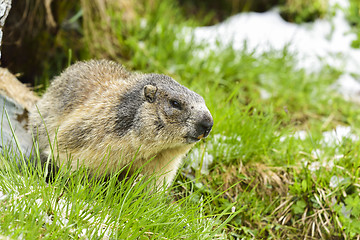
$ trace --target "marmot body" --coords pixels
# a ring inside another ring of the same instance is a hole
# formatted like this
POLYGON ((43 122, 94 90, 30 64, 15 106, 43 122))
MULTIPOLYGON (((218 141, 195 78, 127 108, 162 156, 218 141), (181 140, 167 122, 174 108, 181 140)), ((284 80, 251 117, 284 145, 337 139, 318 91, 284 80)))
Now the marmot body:
POLYGON ((171 183, 183 157, 197 141, 209 134, 213 124, 212 117, 201 96, 181 85, 167 75, 133 73, 128 71, 119 64, 105 60, 93 60, 86 62, 78 62, 67 69, 59 76, 55 78, 35 108, 30 112, 30 123, 33 135, 37 137, 40 150, 47 155, 51 153, 51 145, 55 146, 54 151, 58 158, 56 162, 58 166, 70 161, 71 168, 76 168, 80 163, 95 173, 107 174, 116 172, 132 162, 132 171, 146 164, 143 169, 143 174, 148 175, 156 172, 162 174, 157 181, 157 185, 171 183))

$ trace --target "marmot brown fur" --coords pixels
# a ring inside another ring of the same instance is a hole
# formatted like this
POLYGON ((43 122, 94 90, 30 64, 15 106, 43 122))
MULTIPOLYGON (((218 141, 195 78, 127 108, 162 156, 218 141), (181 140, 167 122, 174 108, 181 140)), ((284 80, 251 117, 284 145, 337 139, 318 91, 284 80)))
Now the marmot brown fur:
POLYGON ((114 173, 133 161, 131 172, 145 164, 142 174, 147 175, 157 172, 161 174, 156 183, 169 185, 174 177, 183 157, 195 143, 209 134, 213 124, 213 119, 201 96, 178 83, 169 76, 157 74, 145 74, 129 72, 119 64, 106 60, 92 60, 85 62, 78 62, 68 68, 59 76, 55 78, 35 108, 30 112, 30 124, 32 128, 32 133, 37 137, 40 150, 47 155, 51 153, 51 147, 58 156, 56 164, 61 165, 70 161, 71 168, 76 168, 80 163, 95 173, 106 174, 114 173))

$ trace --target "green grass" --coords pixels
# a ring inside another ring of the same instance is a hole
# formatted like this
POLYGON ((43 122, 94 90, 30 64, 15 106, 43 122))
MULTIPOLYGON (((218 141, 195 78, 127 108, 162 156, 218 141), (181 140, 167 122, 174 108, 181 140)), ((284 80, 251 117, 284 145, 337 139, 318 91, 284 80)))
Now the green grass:
POLYGON ((209 198, 203 198, 196 202, 191 201, 192 195, 175 200, 175 196, 168 191, 162 190, 152 193, 149 187, 151 179, 144 181, 132 177, 127 181, 117 181, 117 175, 112 176, 109 180, 87 178, 86 169, 80 169, 74 172, 70 172, 64 169, 57 174, 52 182, 46 184, 45 175, 41 168, 26 167, 20 171, 11 156, 6 149, 1 159, 3 164, 0 173, 0 209, 1 213, 0 220, 0 234, 16 239, 152 239, 211 239, 224 238, 224 222, 219 220, 221 216, 225 216, 231 221, 230 210, 226 209, 223 214, 217 215, 205 215, 205 209, 209 203, 209 198))
MULTIPOLYGON (((199 23, 193 20, 186 20, 177 6, 171 0, 158 2, 158 7, 148 7, 126 25, 121 23, 122 14, 109 8, 105 12, 110 16, 111 38, 103 28, 93 28, 91 34, 85 30, 83 56, 113 58, 134 71, 166 73, 203 96, 214 118, 214 126, 210 136, 196 146, 184 161, 184 165, 169 192, 150 194, 145 189, 146 183, 133 184, 124 182, 119 189, 113 178, 109 184, 85 181, 83 170, 61 177, 48 185, 36 174, 16 174, 12 165, 1 171, 0 190, 8 196, 0 201, 0 233, 13 238, 23 236, 27 239, 47 238, 52 239, 80 238, 84 235, 96 239, 109 234, 111 239, 249 239, 315 239, 323 238, 351 239, 360 237, 359 160, 360 141, 349 137, 338 139, 332 144, 325 144, 323 132, 332 130, 339 126, 350 126, 354 135, 359 135, 360 109, 356 104, 346 101, 331 87, 343 70, 324 67, 320 72, 312 73, 296 67, 296 58, 285 49, 281 51, 272 51, 258 56, 247 50, 235 51, 230 47, 223 47, 217 51, 210 51, 202 44, 194 42, 185 32, 199 23), (300 130, 306 133, 305 139, 296 136, 300 130), (108 47, 109 41, 122 48, 108 47), (207 171, 201 171, 201 166, 208 165, 207 171)), ((14 156, 5 154, 3 161, 11 161, 14 156)))

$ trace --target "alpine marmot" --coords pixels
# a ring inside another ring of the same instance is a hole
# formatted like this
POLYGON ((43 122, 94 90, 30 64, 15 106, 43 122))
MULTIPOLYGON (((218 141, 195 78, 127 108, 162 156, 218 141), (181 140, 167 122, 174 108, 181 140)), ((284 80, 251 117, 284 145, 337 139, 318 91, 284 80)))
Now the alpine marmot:
POLYGON ((57 158, 52 160, 58 166, 69 163, 73 170, 80 164, 89 169, 91 173, 110 174, 118 171, 132 162, 130 173, 144 165, 142 175, 160 174, 156 182, 158 186, 164 183, 168 185, 172 182, 182 158, 196 142, 208 135, 213 125, 213 119, 201 96, 178 83, 169 76, 158 74, 144 74, 127 71, 122 65, 109 60, 91 60, 83 62, 77 62, 68 68, 59 76, 55 78, 43 96, 32 110, 30 114, 30 124, 32 133, 37 139, 40 151, 46 156, 54 152, 57 158))

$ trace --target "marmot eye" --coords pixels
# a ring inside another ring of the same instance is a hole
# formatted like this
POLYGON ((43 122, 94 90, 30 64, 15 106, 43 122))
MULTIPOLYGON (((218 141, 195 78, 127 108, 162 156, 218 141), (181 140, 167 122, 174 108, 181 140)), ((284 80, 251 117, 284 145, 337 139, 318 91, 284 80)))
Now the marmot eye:
POLYGON ((174 100, 170 100, 170 105, 174 108, 179 109, 177 110, 182 110, 182 106, 181 105, 178 101, 174 100))

